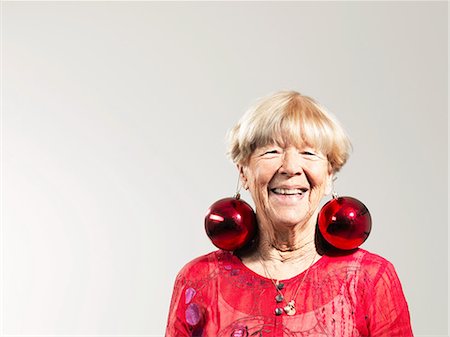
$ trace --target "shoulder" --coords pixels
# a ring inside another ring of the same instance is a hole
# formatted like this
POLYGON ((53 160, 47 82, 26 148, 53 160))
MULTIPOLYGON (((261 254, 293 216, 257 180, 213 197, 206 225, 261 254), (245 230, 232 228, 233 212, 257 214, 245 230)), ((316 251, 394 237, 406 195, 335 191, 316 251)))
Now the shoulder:
POLYGON ((325 260, 324 267, 322 271, 322 279, 326 280, 331 284, 336 286, 345 284, 348 291, 358 297, 360 301, 367 301, 372 302, 376 299, 379 300, 378 296, 385 297, 389 294, 398 293, 399 299, 402 295, 402 287, 396 271, 392 263, 385 258, 379 255, 363 249, 359 249, 337 256, 325 256, 325 260))
POLYGON ((334 270, 338 269, 345 270, 348 272, 353 272, 370 279, 375 283, 379 277, 386 272, 395 274, 395 270, 391 262, 379 255, 360 248, 356 250, 345 254, 334 256, 326 256, 327 263, 327 267, 334 270))
POLYGON ((353 251, 347 253, 343 253, 338 255, 326 255, 327 260, 331 263, 337 263, 354 264, 355 262, 364 265, 383 266, 391 263, 388 260, 381 256, 360 248, 353 251))
POLYGON ((395 270, 393 264, 385 258, 377 254, 364 250, 360 249, 360 253, 362 257, 361 260, 361 267, 365 272, 373 277, 375 282, 379 276, 386 273, 386 272, 395 274, 395 270))
POLYGON ((181 271, 201 271, 208 268, 217 266, 218 263, 225 260, 233 260, 233 253, 221 250, 217 250, 198 257, 190 261, 183 267, 181 271))
POLYGON ((185 281, 189 280, 189 282, 203 281, 214 278, 218 275, 219 265, 226 261, 233 261, 233 255, 232 253, 220 250, 217 250, 204 255, 198 257, 185 264, 178 274, 177 277, 178 280, 185 279, 185 281))

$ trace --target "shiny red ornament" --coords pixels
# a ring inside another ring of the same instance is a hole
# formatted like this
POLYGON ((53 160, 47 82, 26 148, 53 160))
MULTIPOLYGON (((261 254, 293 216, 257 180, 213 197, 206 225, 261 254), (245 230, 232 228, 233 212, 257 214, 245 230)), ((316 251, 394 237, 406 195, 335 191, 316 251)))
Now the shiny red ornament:
POLYGON ((255 235, 257 226, 256 216, 251 206, 237 197, 220 199, 210 206, 205 217, 205 229, 208 236, 216 247, 229 251, 233 251, 244 247, 255 235))
POLYGON ((318 220, 318 224, 320 232, 326 241, 333 246, 342 250, 349 250, 357 248, 366 240, 370 233, 372 225, 371 216, 368 209, 363 203, 356 199, 351 197, 336 197, 325 204, 319 213, 318 220))

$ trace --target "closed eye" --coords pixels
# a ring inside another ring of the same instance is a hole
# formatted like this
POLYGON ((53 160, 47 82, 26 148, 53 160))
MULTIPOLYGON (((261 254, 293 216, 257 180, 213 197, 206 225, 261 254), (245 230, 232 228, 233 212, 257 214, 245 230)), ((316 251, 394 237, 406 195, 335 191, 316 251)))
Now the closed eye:
POLYGON ((310 151, 303 151, 302 154, 307 155, 316 156, 317 154, 310 151))
POLYGON ((263 157, 269 155, 277 155, 281 153, 281 151, 277 149, 271 149, 267 150, 261 153, 260 156, 263 157))
POLYGON ((306 159, 310 160, 314 160, 325 159, 325 157, 320 152, 316 152, 309 150, 305 150, 301 152, 301 155, 306 159))

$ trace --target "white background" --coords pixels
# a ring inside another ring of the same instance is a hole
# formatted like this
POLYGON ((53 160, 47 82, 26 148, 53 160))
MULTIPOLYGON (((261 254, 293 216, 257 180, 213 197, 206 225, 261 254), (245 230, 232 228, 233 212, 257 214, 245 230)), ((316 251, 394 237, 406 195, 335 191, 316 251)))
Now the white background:
POLYGON ((337 192, 361 199, 370 208, 374 222, 372 234, 363 247, 390 259, 396 267, 408 299, 415 336, 446 336, 448 311, 447 147, 447 32, 448 10, 446 2, 228 2, 2 2, 2 98, 1 335, 12 335, 92 335, 161 336, 164 331, 173 282, 177 271, 189 260, 214 249, 203 231, 203 216, 213 201, 233 194, 238 173, 225 156, 225 133, 257 98, 282 89, 294 89, 318 99, 341 120, 353 141, 354 153, 337 180, 337 192))

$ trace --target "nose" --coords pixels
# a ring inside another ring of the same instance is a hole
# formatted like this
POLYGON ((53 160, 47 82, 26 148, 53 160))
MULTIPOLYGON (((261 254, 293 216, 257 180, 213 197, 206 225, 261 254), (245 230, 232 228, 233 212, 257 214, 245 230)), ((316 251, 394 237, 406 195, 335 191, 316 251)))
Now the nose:
POLYGON ((282 174, 290 176, 301 175, 303 172, 301 161, 301 157, 297 150, 293 150, 289 149, 284 152, 281 168, 280 166, 279 171, 282 174))

